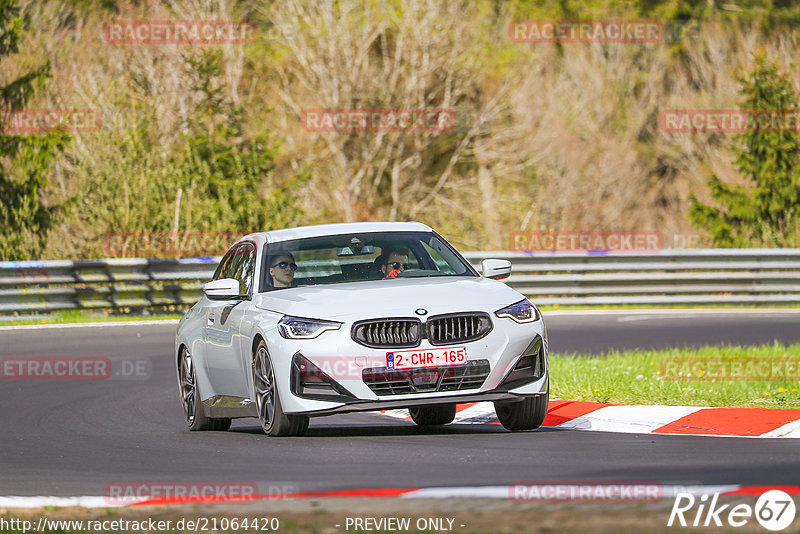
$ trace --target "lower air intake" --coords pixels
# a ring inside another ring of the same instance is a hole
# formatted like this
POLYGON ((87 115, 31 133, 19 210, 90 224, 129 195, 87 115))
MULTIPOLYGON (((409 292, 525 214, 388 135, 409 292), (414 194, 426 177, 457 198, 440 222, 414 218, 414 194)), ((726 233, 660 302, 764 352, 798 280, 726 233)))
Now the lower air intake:
POLYGON ((390 371, 385 368, 371 368, 362 370, 362 378, 365 383, 375 394, 380 396, 478 389, 482 386, 489 374, 490 368, 488 360, 471 360, 466 365, 397 370, 390 371))

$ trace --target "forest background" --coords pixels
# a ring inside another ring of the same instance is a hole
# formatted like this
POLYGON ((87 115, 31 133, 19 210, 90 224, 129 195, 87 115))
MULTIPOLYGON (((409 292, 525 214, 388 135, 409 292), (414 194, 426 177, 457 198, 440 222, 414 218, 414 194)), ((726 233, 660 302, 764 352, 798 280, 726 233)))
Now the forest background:
MULTIPOLYGON (((92 109, 103 118, 98 130, 71 133, 46 148, 53 155, 32 171, 5 159, 6 180, 24 180, 23 171, 41 175, 33 194, 51 214, 35 224, 3 229, 15 238, 2 249, 1 259, 105 258, 110 234, 245 233, 297 225, 366 220, 417 220, 433 226, 462 250, 507 250, 518 232, 659 232, 666 247, 715 245, 704 228, 691 223, 692 198, 714 205, 709 183, 715 179, 732 188, 753 186, 736 155, 743 139, 727 133, 674 133, 661 128, 659 114, 666 109, 740 109, 747 96, 742 79, 762 57, 794 88, 800 87, 799 5, 791 0, 696 1, 666 0, 510 1, 488 0, 302 0, 260 1, 194 0, 158 1, 21 0, 19 15, 24 26, 17 52, 0 58, 0 87, 44 65, 48 72, 24 106, 31 109, 92 109), (110 20, 186 20, 247 21, 258 27, 253 42, 224 45, 112 43, 103 34, 110 20), (617 43, 522 43, 509 37, 509 23, 524 20, 655 20, 666 29, 660 42, 617 43), (319 109, 387 109, 452 109, 456 126, 442 131, 312 132, 303 122, 304 111, 319 109)), ((792 212, 781 235, 740 240, 739 246, 800 246, 800 219, 792 212)))

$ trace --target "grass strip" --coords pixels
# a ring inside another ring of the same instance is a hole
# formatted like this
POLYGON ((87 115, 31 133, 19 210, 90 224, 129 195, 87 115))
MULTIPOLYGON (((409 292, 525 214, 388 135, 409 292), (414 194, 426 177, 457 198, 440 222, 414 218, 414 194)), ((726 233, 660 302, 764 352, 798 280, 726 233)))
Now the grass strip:
MULTIPOLYGON (((0 326, 42 324, 83 323, 88 322, 123 321, 180 319, 184 311, 169 311, 150 314, 130 313, 108 310, 70 310, 29 316, 22 316, 18 318, 0 317, 0 326)), ((628 310, 696 310, 746 310, 769 309, 798 309, 796 304, 788 304, 778 303, 761 306, 721 305, 606 305, 577 305, 561 306, 557 305, 539 306, 543 312, 554 311, 628 310)))
POLYGON ((0 319, 0 326, 75 323, 100 322, 123 321, 145 321, 175 319, 180 319, 183 313, 161 313, 148 315, 140 314, 106 313, 94 311, 72 310, 49 314, 43 314, 39 316, 31 317, 27 317, 11 320, 4 320, 0 319))
MULTIPOLYGON (((798 303, 759 303, 747 304, 725 303, 714 304, 708 303, 697 304, 687 303, 680 304, 613 304, 573 305, 574 304, 563 305, 555 304, 538 306, 542 312, 555 311, 613 310, 733 310, 748 310, 781 309, 794 310, 798 309, 798 303)), ((530 297, 531 302, 536 303, 536 297, 530 297)))
POLYGON ((604 356, 573 354, 551 354, 549 361, 551 380, 551 394, 552 398, 626 404, 665 405, 681 405, 726 407, 800 408, 800 344, 785 345, 776 343, 756 346, 706 346, 699 348, 674 348, 659 350, 640 350, 611 352, 604 356))

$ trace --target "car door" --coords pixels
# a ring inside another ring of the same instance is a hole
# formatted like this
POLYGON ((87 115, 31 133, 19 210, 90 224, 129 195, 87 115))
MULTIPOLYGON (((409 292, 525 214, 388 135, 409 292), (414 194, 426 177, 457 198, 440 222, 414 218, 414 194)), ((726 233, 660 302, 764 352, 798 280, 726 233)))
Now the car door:
POLYGON ((242 319, 251 301, 255 262, 255 244, 248 242, 235 245, 224 259, 216 279, 233 278, 239 282, 241 299, 218 301, 211 300, 208 309, 206 325, 206 356, 205 360, 208 374, 215 396, 233 397, 243 399, 248 398, 247 387, 249 369, 241 363, 246 360, 241 353, 241 327, 242 319))

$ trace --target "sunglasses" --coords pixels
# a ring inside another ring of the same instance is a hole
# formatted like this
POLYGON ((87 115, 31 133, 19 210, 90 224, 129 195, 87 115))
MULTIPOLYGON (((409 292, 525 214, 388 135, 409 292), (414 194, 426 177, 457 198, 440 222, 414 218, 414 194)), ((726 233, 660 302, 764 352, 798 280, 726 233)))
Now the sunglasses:
POLYGON ((289 262, 283 261, 275 264, 271 267, 278 267, 282 269, 287 269, 285 268, 290 267, 292 271, 296 271, 298 267, 296 263, 292 262, 291 263, 289 262))
POLYGON ((400 269, 402 266, 403 270, 408 269, 409 265, 408 263, 390 262, 392 263, 386 263, 386 265, 390 265, 395 269, 400 269))

